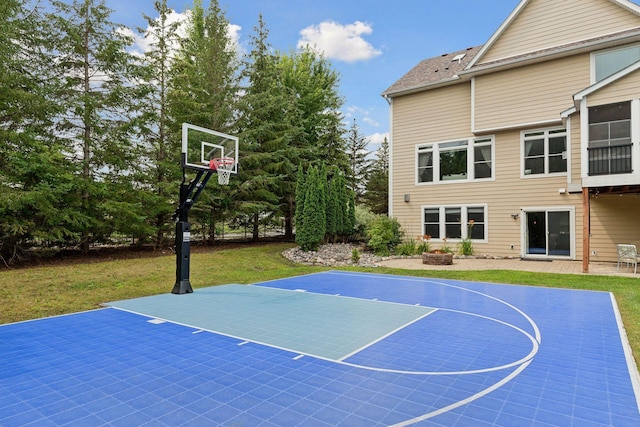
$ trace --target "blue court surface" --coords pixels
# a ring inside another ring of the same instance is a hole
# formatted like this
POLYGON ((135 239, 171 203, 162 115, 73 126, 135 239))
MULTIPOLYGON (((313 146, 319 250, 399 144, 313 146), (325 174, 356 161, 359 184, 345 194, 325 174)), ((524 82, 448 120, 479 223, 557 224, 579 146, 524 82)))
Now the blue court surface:
POLYGON ((378 425, 473 426, 640 426, 638 375, 612 293, 607 293, 331 271, 250 285, 226 285, 201 289, 187 295, 163 295, 109 303, 104 309, 0 326, 0 426, 93 425, 373 426, 378 425))

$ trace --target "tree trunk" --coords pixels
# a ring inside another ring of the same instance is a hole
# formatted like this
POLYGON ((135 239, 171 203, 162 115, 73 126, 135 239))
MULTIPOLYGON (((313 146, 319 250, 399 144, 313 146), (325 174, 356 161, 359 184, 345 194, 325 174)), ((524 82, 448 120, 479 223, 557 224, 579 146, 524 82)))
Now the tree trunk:
POLYGON ((295 197, 289 197, 288 206, 287 210, 285 213, 285 240, 292 241, 294 236, 293 229, 293 219, 295 212, 295 197))
POLYGON ((256 242, 257 241, 259 240, 259 214, 257 213, 253 215, 252 222, 252 241, 256 242))

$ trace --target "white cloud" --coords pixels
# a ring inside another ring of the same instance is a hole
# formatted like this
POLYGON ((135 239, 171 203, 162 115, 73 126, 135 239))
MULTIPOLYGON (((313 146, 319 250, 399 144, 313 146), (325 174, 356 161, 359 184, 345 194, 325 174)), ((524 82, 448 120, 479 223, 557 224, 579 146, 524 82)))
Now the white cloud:
MULTIPOLYGON (((167 16, 167 25, 171 25, 177 22, 177 29, 176 33, 179 38, 185 38, 187 35, 187 27, 191 12, 188 10, 184 13, 180 13, 173 11, 167 16)), ((147 27, 144 35, 134 34, 131 30, 127 31, 128 35, 133 36, 135 41, 134 44, 134 53, 139 54, 143 54, 151 49, 151 46, 157 42, 155 35, 146 35, 146 31, 148 31, 150 27, 147 27)), ((230 40, 231 48, 240 54, 240 45, 239 43, 241 27, 234 24, 229 24, 227 31, 228 36, 230 40)), ((177 39, 171 47, 173 51, 179 48, 177 39)))
POLYGON ((380 50, 374 48, 371 44, 364 40, 363 36, 373 33, 372 26, 363 22, 357 21, 352 24, 344 25, 331 21, 326 21, 316 25, 312 25, 300 31, 301 37, 297 45, 300 49, 308 46, 324 53, 328 58, 348 62, 354 62, 366 60, 376 57, 382 53, 380 50))
POLYGON ((389 139, 389 134, 390 133, 387 132, 383 133, 375 133, 371 135, 367 136, 367 139, 373 144, 381 145, 385 138, 389 139))
POLYGON ((385 133, 375 133, 367 136, 366 138, 368 142, 367 149, 369 152, 368 158, 372 160, 376 158, 376 152, 381 146, 385 138, 389 139, 389 133, 387 132, 385 133))
POLYGON ((227 32, 229 38, 231 43, 233 46, 235 51, 239 53, 240 53, 240 34, 242 27, 238 25, 233 24, 229 24, 227 32))
MULTIPOLYGON (((148 34, 149 27, 147 27, 144 34, 134 34, 132 31, 129 35, 133 36, 134 40, 134 53, 141 55, 151 50, 153 44, 157 43, 157 37, 152 34, 148 34)), ((182 13, 171 11, 167 17, 167 25, 171 25, 178 22, 177 31, 177 35, 182 38, 186 36, 186 24, 187 24, 190 12, 182 13)), ((170 48, 175 49, 178 49, 177 41, 170 48)))
POLYGON ((364 123, 368 124, 373 127, 380 127, 380 123, 377 121, 369 117, 364 117, 363 120, 364 123))

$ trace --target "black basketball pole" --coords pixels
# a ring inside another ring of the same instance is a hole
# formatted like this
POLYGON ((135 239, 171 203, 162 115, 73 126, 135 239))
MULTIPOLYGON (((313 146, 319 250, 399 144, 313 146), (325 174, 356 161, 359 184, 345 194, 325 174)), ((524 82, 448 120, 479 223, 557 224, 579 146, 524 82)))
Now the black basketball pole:
POLYGON ((177 221, 175 242, 176 248, 176 281, 172 291, 173 294, 179 294, 192 293, 193 289, 190 282, 190 245, 191 237, 188 216, 189 211, 200 195, 214 171, 210 170, 206 171, 200 170, 191 182, 186 183, 186 174, 183 168, 183 178, 180 187, 180 196, 179 205, 173 217, 177 221))

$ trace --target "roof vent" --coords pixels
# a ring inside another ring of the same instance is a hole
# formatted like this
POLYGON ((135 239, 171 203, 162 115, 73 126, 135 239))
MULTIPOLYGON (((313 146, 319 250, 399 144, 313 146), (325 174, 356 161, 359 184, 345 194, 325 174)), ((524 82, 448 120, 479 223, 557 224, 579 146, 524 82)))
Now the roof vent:
POLYGON ((457 61, 459 63, 460 63, 462 59, 466 56, 466 53, 462 53, 457 55, 452 59, 452 62, 457 61))

